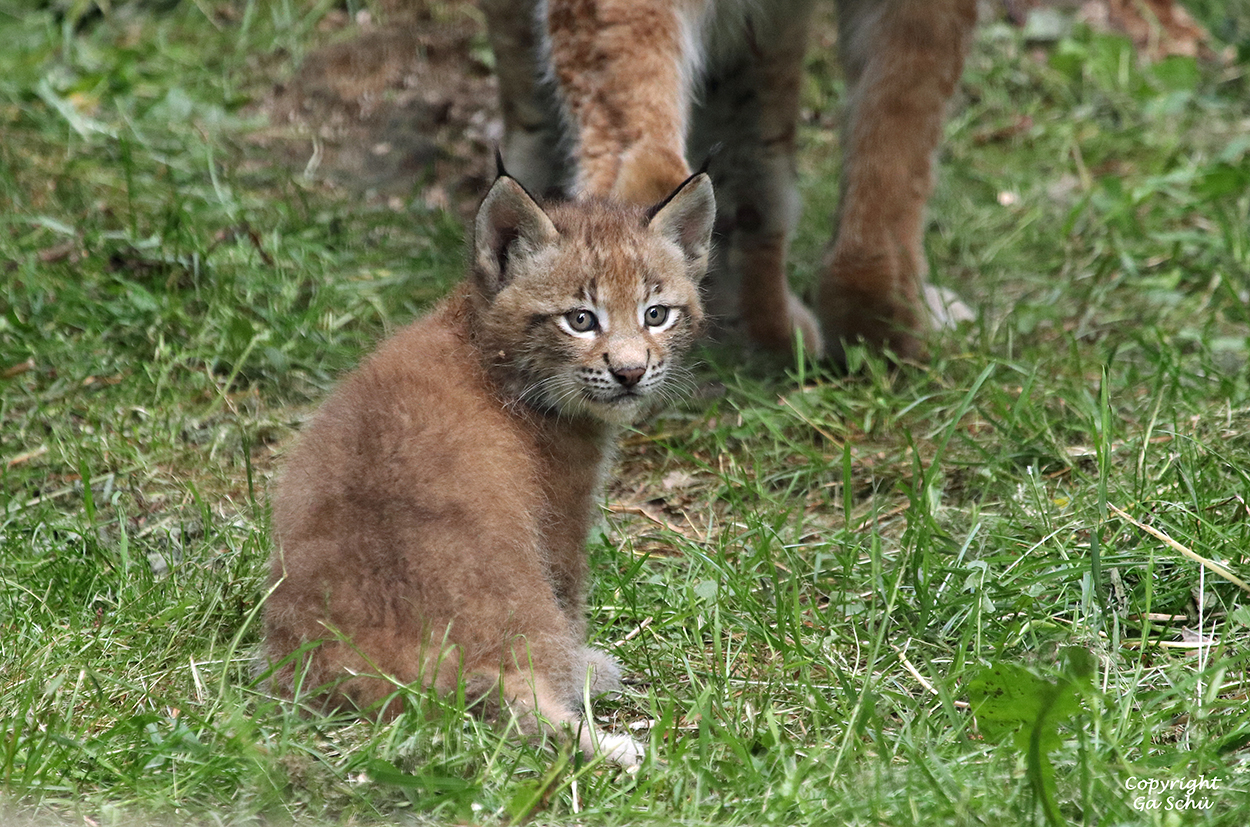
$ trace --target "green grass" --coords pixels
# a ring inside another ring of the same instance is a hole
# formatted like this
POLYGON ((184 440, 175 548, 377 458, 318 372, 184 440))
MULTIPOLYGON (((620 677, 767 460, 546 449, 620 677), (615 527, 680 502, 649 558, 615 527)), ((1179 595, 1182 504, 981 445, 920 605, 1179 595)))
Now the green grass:
MULTIPOLYGON (((117 4, 101 19, 7 5, 0 13, 0 647, 0 821, 106 824, 861 824, 1244 824, 1250 793, 1250 597, 1229 579, 1121 517, 1117 508, 1246 581, 1250 575, 1250 87, 1246 62, 1215 68, 1177 59, 1142 68, 1119 39, 1078 31, 1037 59, 1007 27, 983 26, 951 118, 927 242, 933 276, 977 305, 977 322, 936 336, 929 368, 892 371, 876 356, 854 353, 856 371, 836 377, 804 364, 771 376, 716 353, 704 372, 727 386, 723 399, 687 404, 628 438, 604 531, 594 542, 593 638, 618 653, 633 679, 626 697, 596 707, 605 724, 649 738, 654 759, 634 775, 519 742, 465 715, 462 702, 413 692, 413 710, 386 726, 292 714, 266 697, 250 673, 268 547, 266 490, 285 441, 338 375, 457 280, 464 254, 457 220, 416 206, 394 211, 289 173, 248 140, 263 124, 250 108, 313 47, 329 3, 117 4), (1210 810, 1169 810, 1185 793, 1136 791, 1136 784, 1197 781, 1210 810)), ((835 194, 836 141, 827 128, 803 131, 806 216, 795 245, 795 279, 811 281, 835 194)), ((1247 23, 1210 3, 1194 5, 1246 59, 1247 23)), ((835 113, 841 87, 814 58, 813 122, 835 113)))

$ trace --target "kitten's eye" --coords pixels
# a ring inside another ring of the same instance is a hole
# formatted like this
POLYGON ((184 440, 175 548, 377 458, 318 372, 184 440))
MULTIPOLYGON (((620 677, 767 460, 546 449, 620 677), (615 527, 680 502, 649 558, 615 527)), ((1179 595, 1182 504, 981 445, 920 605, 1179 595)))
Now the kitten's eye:
POLYGON ((599 325, 598 320, 595 314, 588 310, 581 309, 571 311, 565 314, 564 318, 569 327, 575 332, 589 332, 598 329, 599 325))
POLYGON ((646 325, 650 327, 656 327, 665 323, 668 319, 670 312, 670 307, 659 305, 654 305, 647 308, 644 314, 644 320, 646 325))

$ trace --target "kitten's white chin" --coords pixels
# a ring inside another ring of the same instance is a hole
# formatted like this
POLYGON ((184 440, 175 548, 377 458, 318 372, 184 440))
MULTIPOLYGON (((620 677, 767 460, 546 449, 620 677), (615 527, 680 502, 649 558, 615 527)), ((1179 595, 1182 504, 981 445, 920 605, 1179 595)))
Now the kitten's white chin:
POLYGON ((642 396, 627 396, 608 402, 593 400, 586 400, 585 408, 587 412, 596 418, 609 424, 620 426, 629 426, 644 418, 650 408, 650 398, 642 396))
POLYGON ((600 399, 589 393, 583 391, 574 393, 566 393, 555 399, 550 398, 545 402, 549 409, 556 411, 559 415, 577 417, 589 417, 614 426, 630 426, 643 419, 653 410, 656 400, 653 394, 627 394, 608 399, 600 399))

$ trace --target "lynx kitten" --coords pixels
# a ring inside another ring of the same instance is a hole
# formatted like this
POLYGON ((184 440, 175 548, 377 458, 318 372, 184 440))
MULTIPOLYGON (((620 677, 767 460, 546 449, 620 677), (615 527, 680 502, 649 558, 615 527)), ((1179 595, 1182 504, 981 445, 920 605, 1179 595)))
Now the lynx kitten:
POLYGON ((609 655, 586 646, 584 544, 618 430, 673 396, 683 383, 680 361, 703 319, 697 285, 706 272, 715 205, 709 177, 697 173, 651 210, 592 201, 542 209, 514 179, 501 173, 478 210, 469 280, 430 315, 398 333, 341 384, 309 424, 278 483, 272 507, 276 546, 271 561, 272 592, 265 609, 265 655, 277 667, 275 683, 288 697, 301 688, 326 702, 381 713, 397 684, 416 683, 448 691, 462 678, 472 698, 499 699, 527 733, 571 730, 581 750, 627 765, 641 761, 644 748, 627 736, 600 733, 585 719, 580 698, 619 686, 619 668, 609 655))

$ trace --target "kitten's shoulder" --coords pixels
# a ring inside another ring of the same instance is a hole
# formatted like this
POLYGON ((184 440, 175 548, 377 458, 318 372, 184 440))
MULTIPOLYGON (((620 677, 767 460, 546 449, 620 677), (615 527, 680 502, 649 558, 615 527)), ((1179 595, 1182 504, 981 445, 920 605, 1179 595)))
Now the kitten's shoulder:
POLYGON ((440 364, 449 361, 457 363, 474 360, 468 321, 468 299, 465 289, 458 289, 438 304, 424 316, 408 324, 382 343, 375 352, 362 363, 362 367, 424 373, 451 370, 450 364, 444 369, 439 368, 440 364))
POLYGON ((410 428, 418 422, 459 421, 456 410, 481 409, 490 397, 477 353, 469 336, 463 292, 458 290, 421 318, 400 329, 350 374, 344 377, 315 417, 312 429, 344 439, 361 428, 366 433, 384 433, 394 427, 410 428))

